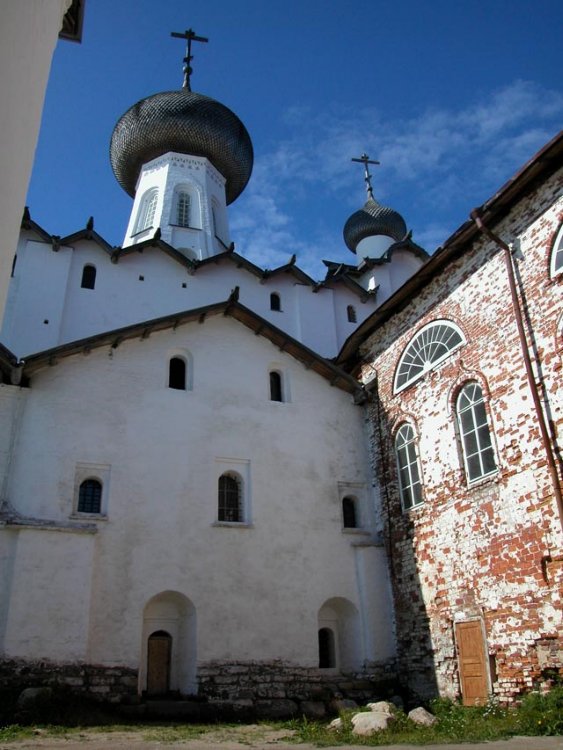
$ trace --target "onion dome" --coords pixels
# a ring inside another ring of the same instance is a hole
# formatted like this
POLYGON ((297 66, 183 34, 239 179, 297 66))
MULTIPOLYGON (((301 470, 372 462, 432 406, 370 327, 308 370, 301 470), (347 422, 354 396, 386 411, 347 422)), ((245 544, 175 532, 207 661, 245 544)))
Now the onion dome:
POLYGON ((148 162, 168 152, 175 152, 207 158, 226 180, 226 200, 229 205, 242 193, 251 175, 253 164, 253 148, 249 134, 240 119, 228 108, 210 97, 184 89, 158 93, 141 100, 134 105, 120 118, 113 131, 110 147, 110 159, 113 171, 119 183, 130 196, 135 196, 136 185, 142 166, 148 162))
POLYGON ((345 243, 350 250, 355 253, 358 245, 364 238, 380 235, 388 236, 396 241, 404 239, 407 233, 407 228, 403 218, 396 210, 380 205, 370 194, 363 208, 351 215, 345 224, 343 232, 345 243))

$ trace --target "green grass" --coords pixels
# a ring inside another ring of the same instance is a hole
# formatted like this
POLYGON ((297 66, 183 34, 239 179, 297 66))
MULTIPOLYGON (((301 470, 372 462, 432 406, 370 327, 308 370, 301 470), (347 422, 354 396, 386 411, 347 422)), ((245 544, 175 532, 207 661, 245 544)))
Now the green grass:
POLYGON ((532 693, 524 697, 517 708, 503 708, 493 701, 482 707, 464 707, 457 703, 441 699, 434 701, 429 708, 438 720, 433 727, 416 726, 402 711, 396 711, 396 718, 390 728, 369 738, 358 738, 352 734, 351 719, 355 712, 350 710, 342 714, 343 726, 339 731, 328 730, 328 722, 314 722, 303 719, 249 726, 226 724, 192 724, 176 722, 125 724, 111 713, 103 713, 97 706, 74 700, 64 707, 58 695, 56 701, 39 702, 38 712, 29 726, 10 724, 0 728, 0 741, 20 740, 36 736, 71 736, 83 732, 137 732, 146 740, 168 743, 197 738, 212 732, 218 746, 222 739, 233 739, 234 734, 242 744, 258 739, 270 730, 291 734, 285 741, 311 743, 321 747, 331 745, 352 744, 362 746, 378 746, 392 744, 436 744, 452 742, 480 742, 506 738, 516 735, 538 736, 563 734, 563 686, 553 688, 546 696, 532 693))

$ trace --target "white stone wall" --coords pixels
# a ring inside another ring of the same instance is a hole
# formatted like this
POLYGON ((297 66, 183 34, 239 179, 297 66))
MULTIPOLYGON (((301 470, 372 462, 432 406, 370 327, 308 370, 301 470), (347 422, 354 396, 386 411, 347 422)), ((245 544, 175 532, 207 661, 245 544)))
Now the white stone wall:
MULTIPOLYGON (((18 449, 8 489, 9 499, 21 514, 72 524, 76 464, 88 463, 106 466, 111 476, 106 518, 96 520, 97 535, 76 537, 77 579, 51 575, 38 591, 26 572, 51 562, 41 543, 26 548, 26 566, 17 554, 14 573, 21 587, 27 586, 30 618, 18 617, 7 630, 7 654, 37 658, 48 655, 54 639, 68 644, 68 655, 75 655, 76 638, 85 640, 82 657, 94 664, 139 666, 142 652, 143 610, 151 598, 163 592, 178 592, 192 603, 197 617, 197 662, 280 659, 309 668, 317 666, 317 614, 325 601, 339 596, 357 610, 363 627, 360 661, 389 659, 394 653, 386 563, 380 547, 357 548, 357 542, 369 543, 379 510, 374 509, 363 432, 363 412, 352 399, 232 319, 219 317, 123 344, 115 350, 104 349, 67 359, 34 375, 19 433, 18 449), (244 465, 252 500, 251 524, 236 526, 217 525, 217 479, 225 460, 244 465), (88 634, 41 614, 42 601, 64 608, 75 587, 80 597, 90 590, 88 634), (341 484, 355 483, 362 491, 364 533, 342 532, 341 484), (193 367, 193 390, 179 391, 167 388, 167 357, 180 351, 189 352, 193 367), (291 402, 281 403, 269 401, 268 370, 274 362, 291 382, 291 402)), ((64 646, 56 654, 65 658, 64 646)))

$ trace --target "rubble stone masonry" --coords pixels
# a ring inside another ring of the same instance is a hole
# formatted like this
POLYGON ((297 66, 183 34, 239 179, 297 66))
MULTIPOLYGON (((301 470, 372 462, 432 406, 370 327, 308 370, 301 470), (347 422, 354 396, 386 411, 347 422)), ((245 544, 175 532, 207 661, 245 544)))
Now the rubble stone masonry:
MULTIPOLYGON (((455 631, 455 623, 477 619, 482 621, 489 658, 489 690, 502 701, 510 701, 523 691, 548 684, 562 665, 561 627, 563 568, 563 539, 561 525, 523 361, 502 251, 482 235, 430 280, 412 300, 377 328, 363 346, 362 380, 377 384, 369 410, 374 471, 380 482, 395 601, 400 673, 407 677, 411 689, 422 695, 440 694, 453 697, 461 694, 455 631), (476 380, 483 388, 498 472, 470 485, 466 479, 455 417, 455 401, 461 385, 476 380), (462 331, 467 342, 431 371, 396 395, 392 387, 400 354, 421 327, 438 318, 454 322, 462 331), (415 428, 424 496, 423 503, 405 512, 401 510, 394 450, 395 431, 406 421, 415 428)), ((562 176, 561 170, 524 199, 492 230, 506 242, 515 244, 518 283, 526 333, 540 395, 553 433, 556 453, 563 440, 562 356, 563 352, 563 274, 550 278, 550 254, 563 219, 562 176)))

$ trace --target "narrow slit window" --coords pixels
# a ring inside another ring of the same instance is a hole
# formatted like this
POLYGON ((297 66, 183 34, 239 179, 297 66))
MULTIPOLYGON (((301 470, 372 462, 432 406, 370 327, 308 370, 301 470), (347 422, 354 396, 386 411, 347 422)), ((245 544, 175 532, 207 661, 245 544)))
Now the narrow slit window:
POLYGON ((272 371, 269 375, 270 387, 270 400, 279 402, 283 402, 282 378, 280 373, 276 371, 272 371))
POLYGON ((95 266, 87 264, 83 268, 81 283, 81 288, 90 289, 95 289, 96 276, 97 272, 95 266))
POLYGON ((355 307, 352 305, 348 305, 347 308, 347 317, 348 321, 352 323, 356 323, 357 322, 356 313, 355 307))
POLYGON ((274 292, 275 293, 271 293, 270 298, 270 309, 274 311, 281 311, 281 299, 279 294, 274 292))
POLYGON ((357 528, 357 522, 356 503, 355 498, 348 496, 343 498, 342 505, 343 527, 346 528, 357 528))
POLYGON ((184 359, 180 357, 172 357, 169 362, 169 380, 168 384, 169 388, 179 390, 186 390, 186 363, 184 359))
POLYGON ((324 627, 319 629, 318 636, 319 668, 333 668, 336 666, 334 633, 330 628, 324 627))

